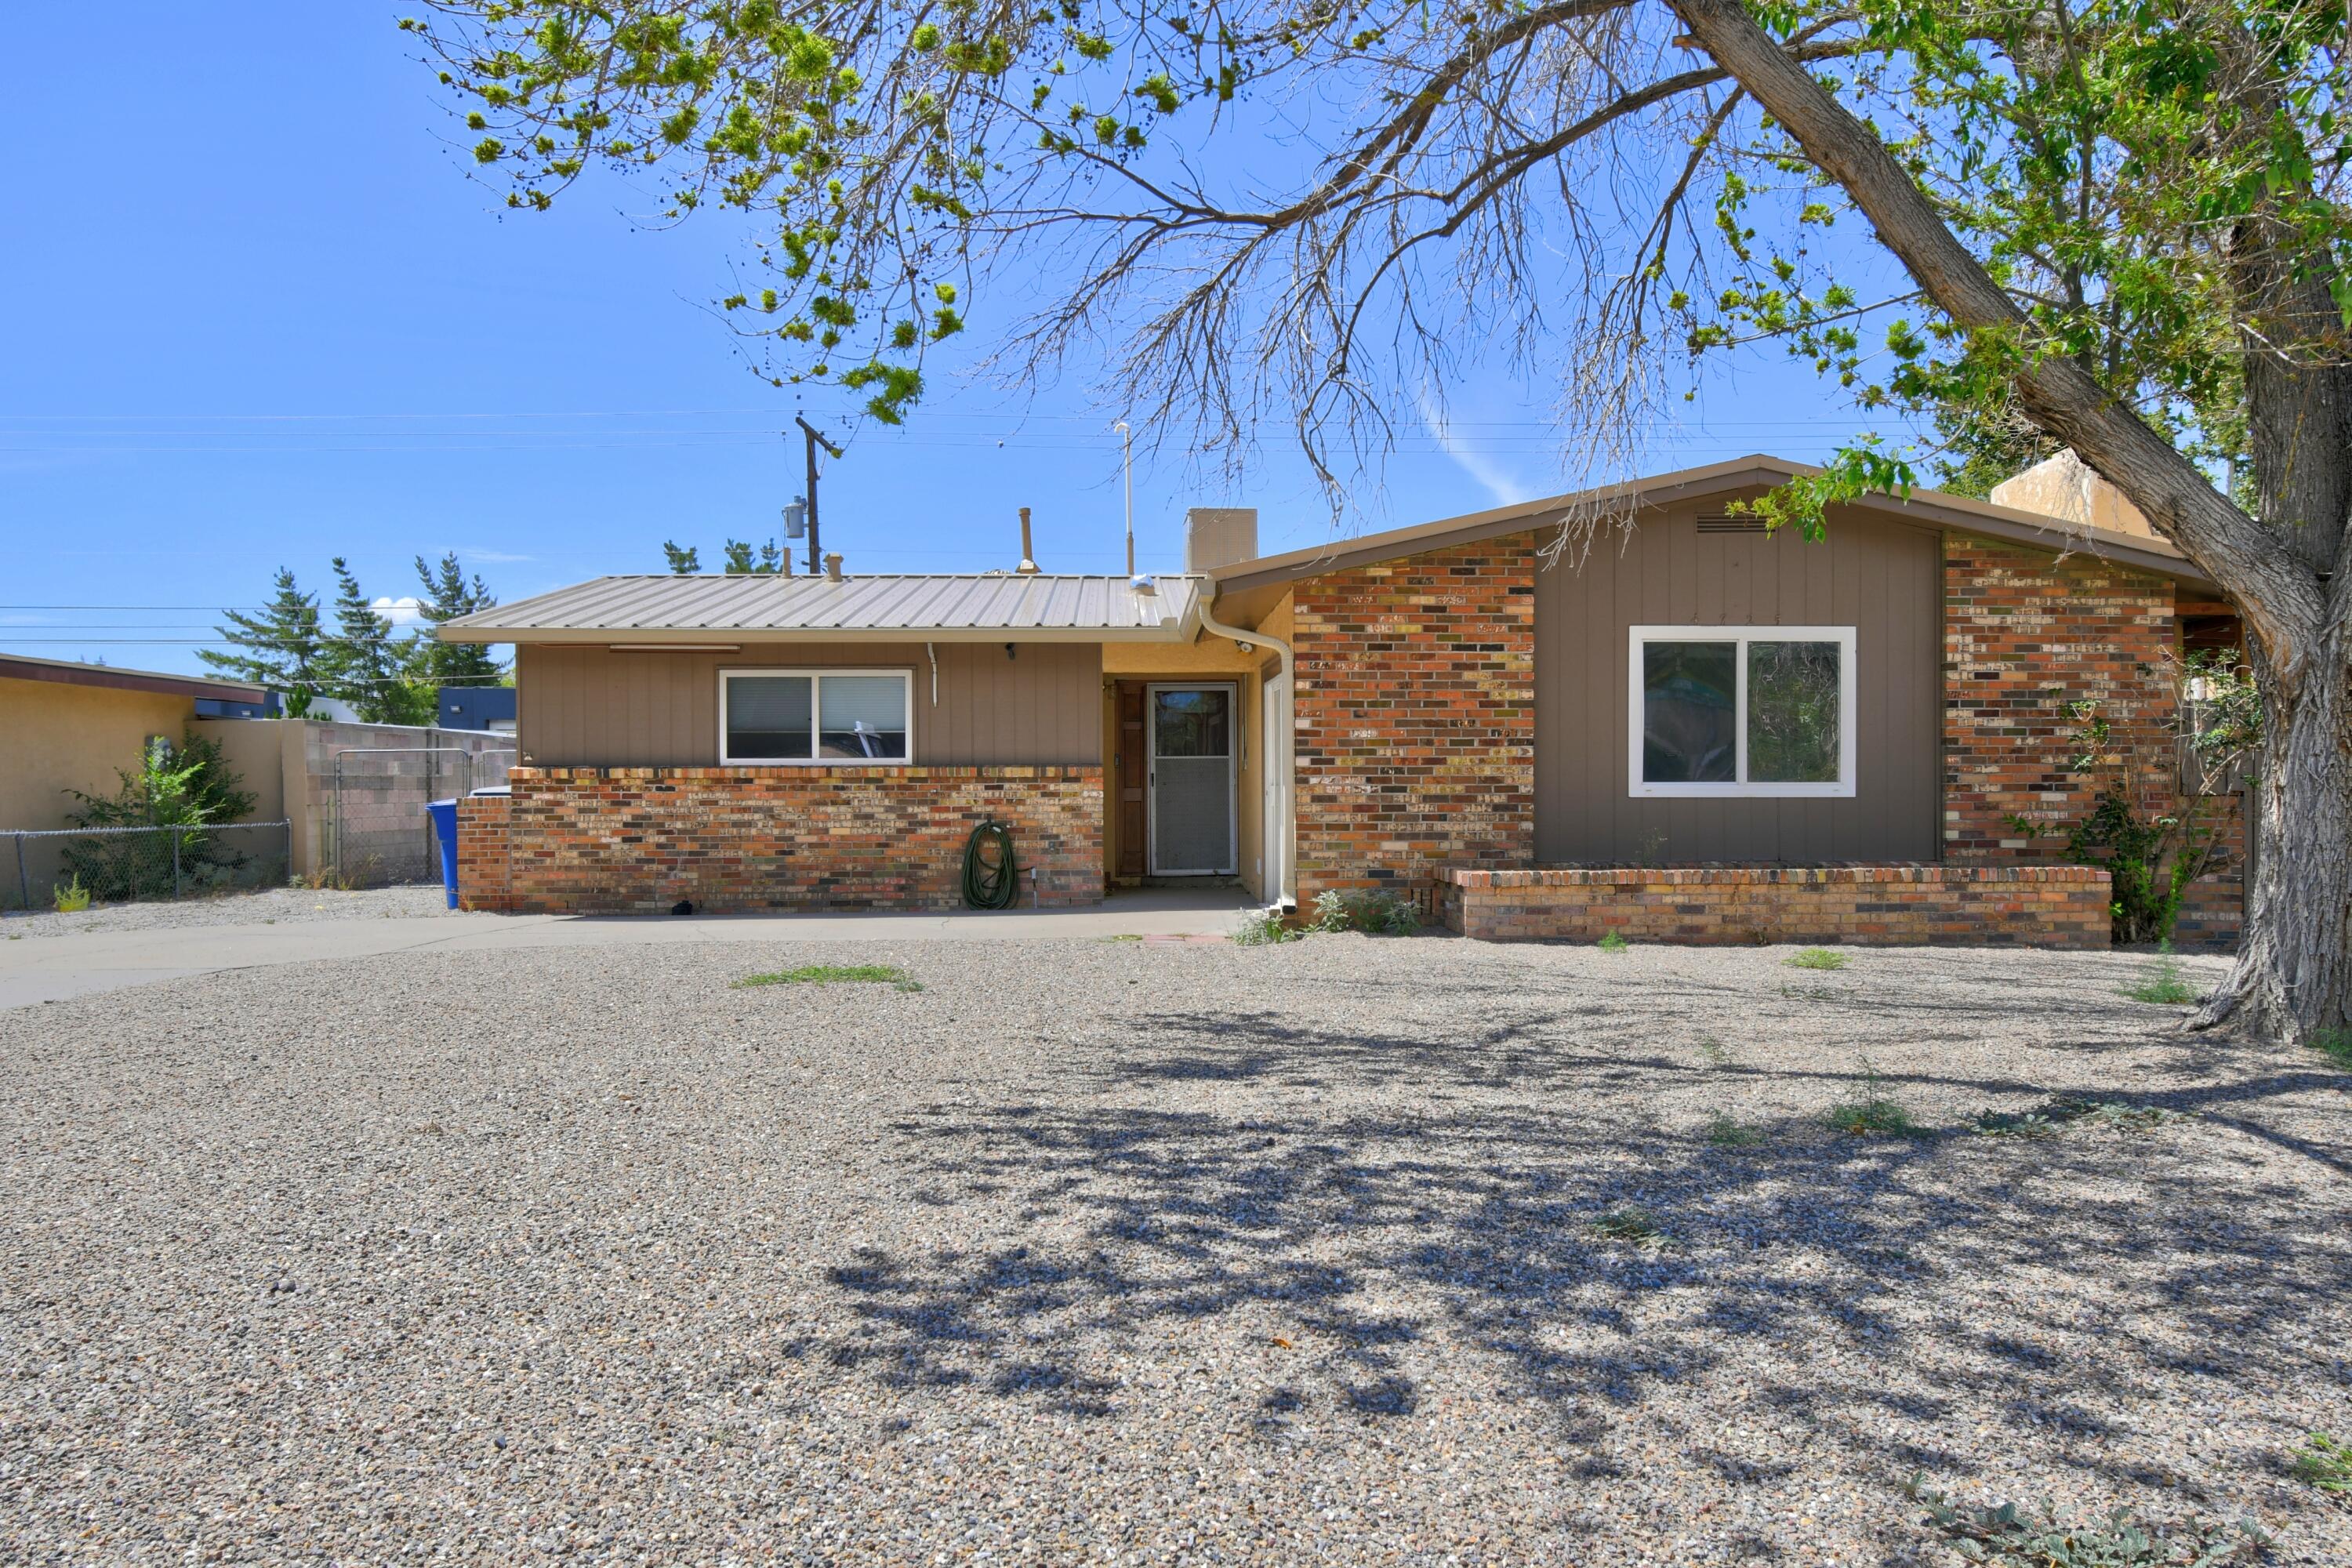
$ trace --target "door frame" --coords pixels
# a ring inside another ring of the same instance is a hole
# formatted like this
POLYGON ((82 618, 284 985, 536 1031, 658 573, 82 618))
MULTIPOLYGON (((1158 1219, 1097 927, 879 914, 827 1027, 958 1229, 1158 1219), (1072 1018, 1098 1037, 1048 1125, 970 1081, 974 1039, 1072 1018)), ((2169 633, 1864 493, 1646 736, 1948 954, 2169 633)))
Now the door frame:
POLYGON ((1146 875, 1152 877, 1203 876, 1231 876, 1236 873, 1238 858, 1238 814, 1237 782, 1241 721, 1238 682, 1228 680, 1183 680, 1148 681, 1145 685, 1145 796, 1146 875), (1223 866, 1218 869, 1162 870, 1157 862, 1157 761, 1156 695, 1164 690, 1213 690, 1226 692, 1229 705, 1226 791, 1228 813, 1228 846, 1223 866))

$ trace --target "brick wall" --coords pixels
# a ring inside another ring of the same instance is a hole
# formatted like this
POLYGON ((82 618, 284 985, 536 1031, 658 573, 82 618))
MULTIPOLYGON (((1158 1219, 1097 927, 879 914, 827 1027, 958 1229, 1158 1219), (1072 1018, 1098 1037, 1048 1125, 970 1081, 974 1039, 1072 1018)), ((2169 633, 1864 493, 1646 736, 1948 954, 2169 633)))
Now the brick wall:
POLYGON ((992 816, 1010 826, 1023 876, 1020 904, 1030 903, 1028 868, 1036 867, 1041 904, 1087 904, 1101 899, 1102 774, 1098 766, 918 767, 894 768, 521 768, 514 770, 508 823, 508 909, 530 911, 665 912, 681 899, 711 911, 780 909, 948 909, 961 906, 961 857, 971 827, 992 816))
POLYGON ((1475 939, 1596 941, 1613 931, 1629 941, 1701 944, 1828 942, 1876 945, 2000 944, 2096 949, 2110 945, 2107 873, 2081 867, 1975 866, 1885 866, 1827 868, 1612 868, 1450 872, 1444 891, 1444 919, 1450 929, 1475 939))
POLYGON ((1297 884, 1302 902, 1326 889, 1383 887, 1427 900, 1445 865, 1527 865, 1533 858, 1534 535, 1523 534, 1307 579, 1295 590, 1297 884))
MULTIPOLYGON (((1945 541, 1944 859, 1954 864, 2039 864, 2062 858, 2066 831, 2088 816, 2103 790, 2120 779, 2144 817, 2178 812, 2182 804, 2174 741, 2178 637, 2175 588, 2169 581, 2084 555, 2067 556, 1953 534, 1945 541), (2110 727, 2095 767, 2074 770, 2079 722, 2069 704, 2094 701, 2110 727), (2039 827, 2039 835, 2020 830, 2011 816, 2039 827)), ((2210 819, 2221 825, 2223 856, 2189 892, 2180 939, 2189 942, 2233 939, 2240 905, 2240 801, 2231 795, 2209 804, 2210 819)))
POLYGON ((457 800, 458 865, 459 907, 471 910, 505 911, 509 906, 509 798, 504 796, 468 796, 457 800))

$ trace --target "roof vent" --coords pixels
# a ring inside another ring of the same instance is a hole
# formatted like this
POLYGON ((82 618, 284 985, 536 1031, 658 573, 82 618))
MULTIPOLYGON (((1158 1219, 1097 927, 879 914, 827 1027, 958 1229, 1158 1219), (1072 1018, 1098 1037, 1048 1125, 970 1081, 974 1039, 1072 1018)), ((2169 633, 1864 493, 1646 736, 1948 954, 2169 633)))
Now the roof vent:
POLYGON ((1759 516, 1720 512, 1699 515, 1696 520, 1696 531, 1701 534, 1763 534, 1770 531, 1766 519, 1759 516))
POLYGON ((823 558, 827 579, 834 582, 843 581, 843 556, 837 552, 826 552, 823 558))
POLYGON ((1150 574, 1138 574, 1131 579, 1131 588, 1136 594, 1149 595, 1156 593, 1156 580, 1150 574))
POLYGON ((1038 574, 1040 569, 1034 558, 1032 543, 1032 512, 1029 507, 1024 506, 1019 509, 1021 530, 1021 559, 1016 570, 1019 574, 1038 574))

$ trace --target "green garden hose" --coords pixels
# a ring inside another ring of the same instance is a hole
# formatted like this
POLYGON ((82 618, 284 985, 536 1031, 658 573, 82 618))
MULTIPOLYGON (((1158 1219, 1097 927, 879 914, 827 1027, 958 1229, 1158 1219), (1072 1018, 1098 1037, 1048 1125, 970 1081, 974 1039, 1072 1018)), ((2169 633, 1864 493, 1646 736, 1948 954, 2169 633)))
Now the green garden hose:
POLYGON ((1018 870, 1011 833, 1005 826, 991 818, 978 825, 970 835, 964 854, 962 871, 962 893, 967 905, 975 909, 1000 910, 1011 906, 1016 897, 1018 870), (986 845, 993 845, 995 853, 992 862, 983 852, 986 845))

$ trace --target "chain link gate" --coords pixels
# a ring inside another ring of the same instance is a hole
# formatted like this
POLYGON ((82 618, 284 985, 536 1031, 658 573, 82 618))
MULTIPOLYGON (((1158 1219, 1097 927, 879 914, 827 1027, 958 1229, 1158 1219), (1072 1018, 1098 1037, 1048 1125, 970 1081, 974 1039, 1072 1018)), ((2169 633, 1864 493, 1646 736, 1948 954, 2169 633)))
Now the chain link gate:
POLYGON ((460 746, 346 748, 334 753, 330 801, 329 861, 338 881, 352 887, 438 881, 442 873, 425 805, 432 800, 466 795, 476 788, 502 784, 518 753, 511 748, 475 751, 460 746))

